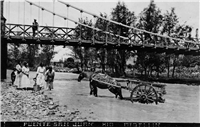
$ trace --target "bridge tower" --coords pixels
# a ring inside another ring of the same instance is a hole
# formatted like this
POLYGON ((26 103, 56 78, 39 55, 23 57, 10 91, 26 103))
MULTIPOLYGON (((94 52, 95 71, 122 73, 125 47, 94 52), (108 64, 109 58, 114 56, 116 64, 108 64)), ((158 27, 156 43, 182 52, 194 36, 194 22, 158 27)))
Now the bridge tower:
POLYGON ((7 64, 7 43, 4 39, 3 37, 5 34, 5 27, 6 19, 3 15, 4 5, 4 0, 2 0, 0 1, 1 11, 1 56, 0 54, 1 60, 1 65, 0 63, 1 68, 1 72, 0 77, 1 75, 1 80, 6 79, 6 76, 7 72, 6 74, 7 64))

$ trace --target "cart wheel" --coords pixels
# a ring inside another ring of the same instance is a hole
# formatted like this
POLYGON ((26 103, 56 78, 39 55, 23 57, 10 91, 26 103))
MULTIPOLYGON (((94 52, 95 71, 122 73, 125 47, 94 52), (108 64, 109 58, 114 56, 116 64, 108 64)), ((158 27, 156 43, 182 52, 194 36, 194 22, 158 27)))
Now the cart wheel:
POLYGON ((158 99, 156 90, 150 85, 148 84, 143 84, 136 86, 132 91, 130 96, 131 102, 136 101, 137 101, 141 103, 151 103, 155 102, 157 105, 157 101, 158 99))

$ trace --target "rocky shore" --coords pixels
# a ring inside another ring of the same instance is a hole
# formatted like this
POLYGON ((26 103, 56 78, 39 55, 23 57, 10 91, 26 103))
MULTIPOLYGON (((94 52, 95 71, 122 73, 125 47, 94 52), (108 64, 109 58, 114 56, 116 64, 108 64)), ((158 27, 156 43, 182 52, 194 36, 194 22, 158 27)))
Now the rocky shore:
POLYGON ((3 121, 87 121, 87 119, 86 118, 82 118, 78 115, 82 114, 77 110, 72 111, 68 110, 68 109, 67 105, 63 105, 61 106, 58 101, 54 101, 53 98, 49 97, 48 94, 45 94, 45 91, 39 92, 34 92, 31 90, 18 90, 14 87, 12 86, 8 83, 2 82, 1 85, 1 113, 0 113, 2 122, 3 121))

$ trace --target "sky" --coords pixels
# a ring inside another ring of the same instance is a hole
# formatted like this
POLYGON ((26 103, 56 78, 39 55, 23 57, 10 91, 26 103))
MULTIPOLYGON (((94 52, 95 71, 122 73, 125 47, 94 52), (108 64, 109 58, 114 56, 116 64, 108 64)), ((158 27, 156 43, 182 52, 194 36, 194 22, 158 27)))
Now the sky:
MULTIPOLYGON (((66 21, 62 18, 55 16, 53 19, 53 15, 50 13, 42 10, 32 5, 32 6, 24 0, 4 0, 4 15, 7 19, 7 23, 26 24, 28 25, 32 24, 33 20, 37 18, 39 25, 44 26, 48 25, 49 26, 74 27, 76 25, 70 21, 66 21)), ((192 35, 196 34, 195 33, 195 29, 199 27, 200 22, 199 21, 200 14, 199 12, 200 4, 199 0, 154 0, 156 6, 160 9, 162 13, 166 13, 168 11, 173 7, 175 8, 175 12, 179 19, 179 23, 189 25, 193 27, 192 35)), ((109 17, 112 9, 116 7, 118 1, 124 2, 130 11, 134 12, 137 17, 141 13, 144 8, 148 7, 150 0, 59 0, 65 2, 66 2, 74 6, 84 10, 98 15, 101 13, 106 13, 109 17)), ((74 20, 78 22, 78 18, 83 17, 83 18, 87 17, 92 20, 95 21, 93 17, 89 15, 84 13, 82 14, 78 11, 72 8, 68 8, 57 0, 27 0, 52 11, 56 13, 74 20)), ((58 52, 54 57, 53 61, 58 61, 58 60, 67 58, 70 51, 68 48, 63 48, 63 46, 59 46, 54 49, 58 52)))

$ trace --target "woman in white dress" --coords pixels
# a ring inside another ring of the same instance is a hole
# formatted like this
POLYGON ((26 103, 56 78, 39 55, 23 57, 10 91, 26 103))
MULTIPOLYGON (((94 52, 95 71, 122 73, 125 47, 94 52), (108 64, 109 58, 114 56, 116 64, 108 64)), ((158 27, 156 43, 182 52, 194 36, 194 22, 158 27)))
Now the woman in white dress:
POLYGON ((45 88, 45 83, 46 85, 45 80, 45 72, 46 70, 42 62, 39 67, 37 69, 36 77, 36 81, 37 85, 38 85, 43 88, 45 88))
POLYGON ((15 73, 16 77, 14 83, 15 86, 17 86, 17 88, 21 88, 21 82, 22 74, 21 70, 22 72, 21 63, 19 60, 17 66, 16 64, 16 69, 15 73))
POLYGON ((24 62, 24 65, 22 67, 22 75, 21 84, 21 88, 25 88, 32 87, 30 85, 29 72, 28 63, 24 62))

